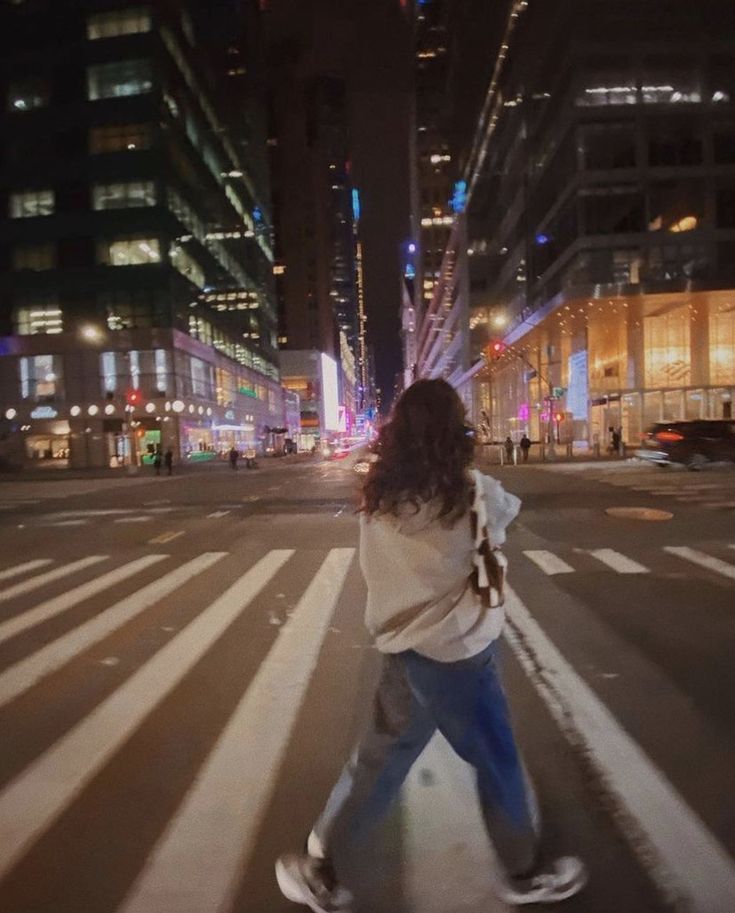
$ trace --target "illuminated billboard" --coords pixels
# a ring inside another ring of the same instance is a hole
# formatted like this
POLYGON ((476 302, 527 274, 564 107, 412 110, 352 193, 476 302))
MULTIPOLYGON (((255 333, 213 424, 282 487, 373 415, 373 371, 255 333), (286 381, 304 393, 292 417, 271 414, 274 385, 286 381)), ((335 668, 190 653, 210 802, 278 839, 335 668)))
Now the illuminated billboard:
POLYGON ((338 377, 336 360, 321 352, 321 384, 324 431, 340 431, 340 424, 338 389, 338 377))

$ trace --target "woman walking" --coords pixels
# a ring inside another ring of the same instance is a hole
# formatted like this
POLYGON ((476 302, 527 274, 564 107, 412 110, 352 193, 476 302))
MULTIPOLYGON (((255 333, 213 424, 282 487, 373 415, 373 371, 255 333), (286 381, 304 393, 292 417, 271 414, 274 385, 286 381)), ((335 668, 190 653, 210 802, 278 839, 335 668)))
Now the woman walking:
POLYGON ((543 869, 539 861, 539 818, 535 797, 516 745, 498 669, 498 642, 504 623, 503 610, 484 576, 487 549, 503 544, 506 528, 519 511, 520 501, 493 479, 472 469, 473 442, 461 399, 444 380, 420 380, 405 391, 380 436, 377 460, 371 467, 364 486, 360 520, 360 562, 368 587, 366 622, 384 662, 369 728, 344 768, 308 839, 305 854, 281 856, 275 867, 282 894, 318 913, 349 911, 352 897, 336 878, 331 858, 335 847, 360 840, 394 801, 408 772, 437 729, 461 757, 475 768, 483 819, 505 872, 496 892, 509 904, 556 902, 574 895, 585 885, 585 866, 576 857, 562 857, 543 869))

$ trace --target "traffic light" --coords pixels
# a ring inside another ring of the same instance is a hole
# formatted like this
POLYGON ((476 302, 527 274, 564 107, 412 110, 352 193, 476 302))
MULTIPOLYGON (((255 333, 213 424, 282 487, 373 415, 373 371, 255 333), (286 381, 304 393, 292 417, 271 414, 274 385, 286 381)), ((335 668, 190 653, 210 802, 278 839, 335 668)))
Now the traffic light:
POLYGON ((141 401, 141 397, 139 389, 128 389, 126 396, 127 406, 134 407, 139 405, 141 401))
POLYGON ((554 417, 555 417, 555 421, 560 424, 564 419, 565 417, 563 413, 556 413, 554 417))
POLYGON ((486 354, 491 360, 499 358, 506 350, 506 344, 501 340, 492 340, 486 348, 486 354))

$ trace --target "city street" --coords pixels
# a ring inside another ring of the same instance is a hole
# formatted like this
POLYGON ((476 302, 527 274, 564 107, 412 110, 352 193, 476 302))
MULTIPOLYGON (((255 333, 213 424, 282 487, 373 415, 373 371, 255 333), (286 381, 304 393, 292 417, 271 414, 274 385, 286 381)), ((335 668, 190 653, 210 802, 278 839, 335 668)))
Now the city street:
MULTIPOLYGON (((365 591, 358 565, 355 456, 334 462, 300 455, 232 471, 224 462, 156 478, 151 467, 137 477, 0 481, 0 904, 1 913, 280 913, 292 910, 275 885, 273 862, 281 851, 299 851, 368 711, 379 658, 362 626, 365 591)), ((731 913, 735 908, 735 804, 732 798, 732 759, 735 755, 735 468, 689 473, 620 461, 493 467, 489 470, 524 501, 505 550, 511 566, 504 674, 520 741, 541 799, 547 854, 579 853, 591 869, 589 888, 563 905, 568 913, 731 913), (665 510, 672 518, 655 521, 608 514, 619 507, 665 510)), ((506 909, 492 897, 493 861, 474 802, 471 775, 436 737, 411 773, 400 802, 360 858, 340 859, 362 913, 498 913, 506 909)))

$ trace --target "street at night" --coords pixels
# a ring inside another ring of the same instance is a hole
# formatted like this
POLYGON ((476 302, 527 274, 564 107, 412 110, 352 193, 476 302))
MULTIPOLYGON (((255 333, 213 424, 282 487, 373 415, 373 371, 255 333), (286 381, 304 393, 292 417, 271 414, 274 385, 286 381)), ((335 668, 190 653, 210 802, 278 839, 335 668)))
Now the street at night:
MULTIPOLYGON (((336 462, 303 455, 271 461, 252 471, 213 465, 159 478, 16 481, 0 483, 3 552, 0 696, 2 703, 2 910, 9 912, 93 913, 224 910, 274 913, 290 909, 274 885, 273 858, 284 849, 299 849, 367 712, 378 658, 362 626, 365 592, 357 563, 354 455, 336 462)), ((665 889, 686 894, 696 910, 731 910, 734 883, 727 854, 735 844, 731 786, 735 682, 730 649, 733 633, 735 472, 725 469, 695 474, 604 461, 596 464, 490 468, 524 503, 506 546, 511 568, 504 670, 517 730, 548 824, 548 850, 580 853, 590 867, 590 886, 565 906, 569 911, 668 911, 665 889), (674 514, 665 523, 612 518, 607 507, 654 507, 674 514)), ((369 862, 350 860, 360 909, 368 913, 445 913, 506 909, 491 897, 492 856, 477 816, 470 775, 437 736, 413 769, 397 807, 372 839, 369 862)))

